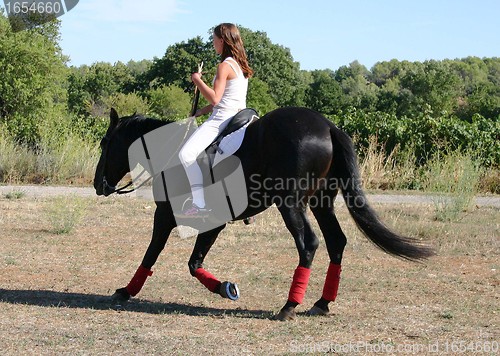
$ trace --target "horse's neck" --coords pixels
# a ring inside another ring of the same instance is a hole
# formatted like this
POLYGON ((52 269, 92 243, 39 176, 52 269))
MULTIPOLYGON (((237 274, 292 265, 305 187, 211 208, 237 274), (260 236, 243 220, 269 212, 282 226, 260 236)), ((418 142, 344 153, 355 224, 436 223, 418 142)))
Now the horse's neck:
POLYGON ((170 122, 163 121, 155 119, 146 119, 137 129, 137 131, 138 137, 142 136, 157 129, 166 125, 170 123, 170 122))
POLYGON ((151 175, 157 175, 153 170, 163 169, 174 166, 179 164, 177 153, 185 139, 194 128, 181 122, 168 122, 152 119, 143 119, 130 122, 127 126, 126 132, 122 132, 126 142, 129 156, 134 158, 130 162, 130 168, 134 169, 138 164, 143 168, 151 175))
POLYGON ((130 123, 127 128, 127 132, 125 133, 125 137, 127 137, 127 141, 131 144, 143 136, 169 123, 169 122, 159 120, 155 119, 147 118, 148 119, 135 120, 130 123))

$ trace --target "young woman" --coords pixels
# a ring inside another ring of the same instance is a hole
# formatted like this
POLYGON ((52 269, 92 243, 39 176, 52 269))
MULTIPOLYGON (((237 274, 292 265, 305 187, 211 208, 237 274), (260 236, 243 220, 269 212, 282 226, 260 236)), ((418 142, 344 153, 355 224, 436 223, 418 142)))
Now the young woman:
POLYGON ((213 112, 210 117, 197 129, 180 150, 179 155, 180 160, 184 167, 190 183, 193 198, 192 205, 186 208, 178 217, 189 218, 206 218, 209 210, 206 206, 203 187, 203 177, 202 172, 196 160, 199 155, 207 148, 224 129, 235 114, 246 107, 246 100, 248 85, 248 78, 252 76, 253 72, 248 63, 243 43, 238 29, 234 24, 223 23, 214 28, 213 43, 215 50, 221 57, 213 83, 211 88, 201 79, 201 73, 192 73, 192 80, 209 103, 209 105, 197 111, 195 117, 213 112))

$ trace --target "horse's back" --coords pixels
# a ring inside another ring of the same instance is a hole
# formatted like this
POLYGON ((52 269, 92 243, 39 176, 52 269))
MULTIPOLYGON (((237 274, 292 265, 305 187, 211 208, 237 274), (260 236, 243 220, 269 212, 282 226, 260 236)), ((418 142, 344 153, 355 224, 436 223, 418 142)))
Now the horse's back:
POLYGON ((314 130, 329 128, 331 123, 321 114, 313 110, 302 107, 282 107, 284 108, 279 108, 272 111, 263 116, 260 120, 263 125, 272 125, 285 130, 294 130, 298 134, 306 134, 314 130))
POLYGON ((259 171, 266 175, 281 176, 287 176, 308 171, 320 171, 330 164, 333 152, 331 132, 332 124, 323 116, 317 112, 306 108, 296 107, 283 107, 268 113, 248 127, 246 137, 238 155, 249 171, 259 171))
POLYGON ((285 107, 274 110, 261 118, 261 134, 268 144, 274 147, 281 152, 280 146, 289 153, 303 151, 307 146, 318 145, 322 146, 326 143, 331 143, 331 136, 330 132, 332 125, 324 116, 317 112, 310 109, 299 107, 285 107))

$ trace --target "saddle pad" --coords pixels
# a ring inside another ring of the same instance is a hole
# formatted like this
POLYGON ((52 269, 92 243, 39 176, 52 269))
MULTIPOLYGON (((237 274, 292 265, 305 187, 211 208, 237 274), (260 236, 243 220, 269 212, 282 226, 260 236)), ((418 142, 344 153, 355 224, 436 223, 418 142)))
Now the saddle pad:
POLYGON ((253 120, 251 120, 239 129, 231 133, 223 138, 219 145, 220 150, 217 150, 213 163, 213 168, 215 166, 226 158, 234 154, 240 147, 243 141, 245 133, 247 128, 253 120))

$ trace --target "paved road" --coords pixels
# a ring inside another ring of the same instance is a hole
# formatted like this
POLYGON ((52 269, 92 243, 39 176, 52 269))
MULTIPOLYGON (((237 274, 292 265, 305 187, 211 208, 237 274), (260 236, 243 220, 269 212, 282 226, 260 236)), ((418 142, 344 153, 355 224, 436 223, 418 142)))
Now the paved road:
MULTIPOLYGON (((46 186, 40 185, 25 185, 21 186, 0 186, 0 196, 4 196, 9 193, 14 192, 22 192, 28 196, 33 197, 39 197, 56 196, 72 194, 80 196, 89 197, 95 196, 95 192, 93 188, 89 187, 46 186)), ((392 204, 396 203, 411 204, 433 204, 433 197, 428 195, 414 194, 409 195, 397 194, 368 194, 369 201, 375 203, 383 203, 392 204)), ((480 207, 485 206, 500 208, 500 196, 483 196, 475 198, 475 204, 480 207)), ((126 198, 131 198, 139 196, 146 199, 152 199, 150 188, 145 188, 140 190, 139 194, 135 193, 120 196, 126 198)), ((338 199, 339 203, 343 199, 338 199)))

